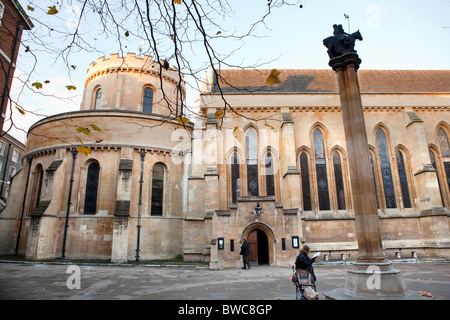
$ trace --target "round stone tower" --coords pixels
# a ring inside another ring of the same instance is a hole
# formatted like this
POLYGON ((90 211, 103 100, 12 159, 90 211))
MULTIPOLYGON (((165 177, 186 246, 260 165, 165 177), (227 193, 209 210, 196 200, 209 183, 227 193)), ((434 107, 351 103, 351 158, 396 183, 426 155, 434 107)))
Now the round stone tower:
POLYGON ((89 67, 80 111, 54 115, 38 121, 29 130, 23 170, 15 178, 16 182, 11 189, 11 200, 6 210, 1 214, 12 218, 11 230, 20 235, 18 241, 7 244, 12 254, 16 248, 19 254, 31 259, 42 259, 60 257, 91 259, 110 259, 114 261, 157 259, 170 259, 183 254, 183 206, 185 196, 183 180, 187 173, 182 159, 184 150, 189 149, 191 124, 181 125, 175 118, 185 97, 184 82, 179 71, 154 61, 150 56, 136 57, 133 53, 122 57, 113 53, 109 59, 100 58, 89 67))

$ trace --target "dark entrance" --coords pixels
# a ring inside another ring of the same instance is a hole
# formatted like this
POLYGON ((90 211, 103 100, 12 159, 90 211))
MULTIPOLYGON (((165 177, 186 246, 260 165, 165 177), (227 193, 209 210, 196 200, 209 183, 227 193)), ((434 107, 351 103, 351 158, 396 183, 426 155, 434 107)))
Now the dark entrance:
POLYGON ((268 238, 265 232, 259 229, 255 229, 248 234, 247 241, 249 245, 249 254, 247 259, 251 264, 255 265, 268 264, 269 262, 268 238))

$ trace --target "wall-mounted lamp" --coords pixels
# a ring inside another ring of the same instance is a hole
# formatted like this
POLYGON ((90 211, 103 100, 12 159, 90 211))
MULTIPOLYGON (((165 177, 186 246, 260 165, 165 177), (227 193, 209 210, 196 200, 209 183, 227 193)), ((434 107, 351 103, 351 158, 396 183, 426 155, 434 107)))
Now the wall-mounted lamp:
POLYGON ((261 215, 262 211, 262 209, 259 204, 259 202, 258 200, 257 206, 255 208, 251 213, 255 215, 257 217, 259 217, 261 215))

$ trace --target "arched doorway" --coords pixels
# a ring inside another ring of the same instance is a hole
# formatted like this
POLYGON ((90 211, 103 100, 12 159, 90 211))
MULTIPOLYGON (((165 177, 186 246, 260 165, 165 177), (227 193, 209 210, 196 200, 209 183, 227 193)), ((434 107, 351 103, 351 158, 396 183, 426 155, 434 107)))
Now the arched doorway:
POLYGON ((270 238, 273 242, 273 237, 270 228, 262 224, 258 223, 250 226, 244 230, 243 235, 246 239, 249 245, 249 254, 247 258, 251 265, 259 265, 270 264, 270 257, 271 243, 270 238))

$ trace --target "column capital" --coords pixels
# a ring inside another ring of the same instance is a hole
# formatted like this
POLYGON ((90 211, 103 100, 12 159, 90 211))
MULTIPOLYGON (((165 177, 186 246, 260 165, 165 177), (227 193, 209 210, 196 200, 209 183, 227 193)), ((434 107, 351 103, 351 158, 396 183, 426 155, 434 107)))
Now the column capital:
POLYGON ((329 60, 329 65, 334 71, 338 71, 338 69, 345 68, 349 65, 353 65, 356 71, 357 70, 358 70, 361 63, 361 59, 359 58, 358 54, 354 53, 347 53, 340 56, 333 58, 329 60))

